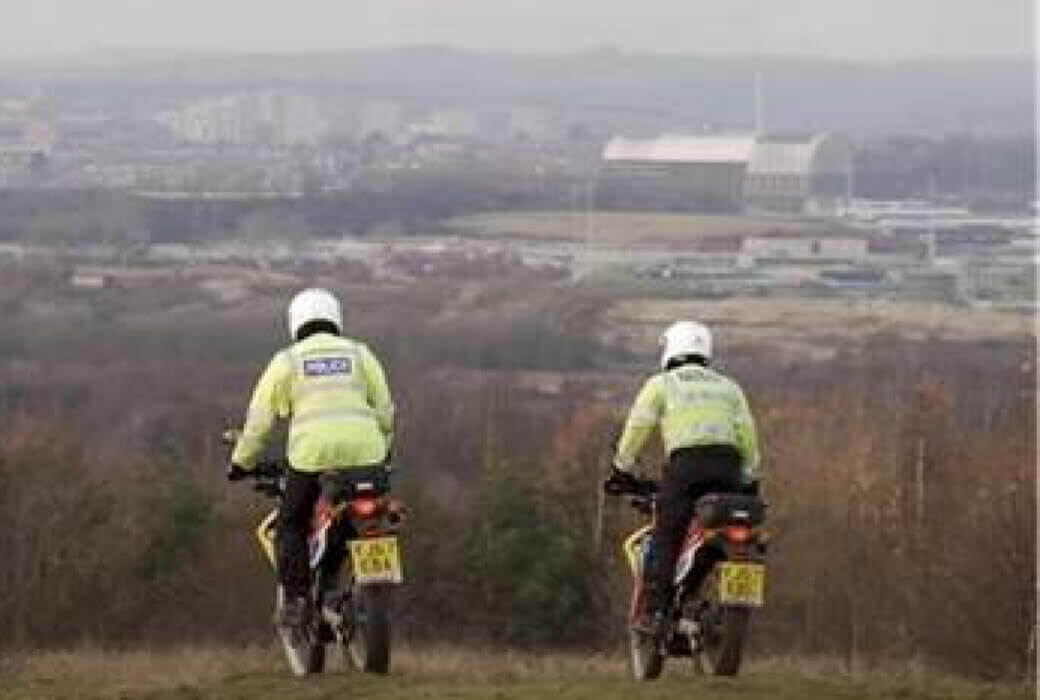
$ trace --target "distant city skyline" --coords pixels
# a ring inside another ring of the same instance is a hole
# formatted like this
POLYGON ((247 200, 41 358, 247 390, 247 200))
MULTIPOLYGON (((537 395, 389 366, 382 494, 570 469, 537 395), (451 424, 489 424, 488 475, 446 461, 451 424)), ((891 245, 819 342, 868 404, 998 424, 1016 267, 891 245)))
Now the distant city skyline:
POLYGON ((372 3, 314 0, 274 3, 258 0, 181 0, 177 2, 148 2, 141 0, 0 0, 0 57, 52 55, 101 48, 148 48, 289 52, 313 50, 393 47, 436 44, 481 50, 568 52, 607 46, 627 51, 672 53, 805 55, 839 59, 881 61, 919 58, 991 56, 1022 57, 1035 53, 1036 17, 1032 0, 727 0, 432 0, 382 0, 372 3))

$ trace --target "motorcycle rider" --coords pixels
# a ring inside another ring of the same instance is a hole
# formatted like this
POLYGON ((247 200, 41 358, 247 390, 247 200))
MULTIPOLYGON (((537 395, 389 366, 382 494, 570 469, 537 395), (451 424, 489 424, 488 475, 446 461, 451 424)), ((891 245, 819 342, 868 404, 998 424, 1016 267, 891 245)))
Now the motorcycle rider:
POLYGON ((227 473, 229 480, 241 479, 254 467, 264 451, 276 419, 288 419, 287 459, 289 466, 277 523, 276 543, 278 576, 284 591, 274 620, 282 629, 299 630, 307 623, 310 577, 307 537, 314 507, 320 494, 319 474, 332 470, 362 470, 381 467, 387 459, 393 430, 394 409, 384 372, 376 356, 362 343, 343 336, 342 308, 335 296, 325 289, 310 288, 299 292, 288 305, 288 326, 292 344, 274 355, 254 389, 243 429, 233 451, 227 473))
POLYGON ((633 473, 638 455, 652 431, 658 427, 668 457, 660 484, 653 553, 644 576, 650 599, 646 615, 637 625, 658 635, 663 632, 670 606, 675 563, 697 499, 710 492, 758 491, 759 456, 755 426, 746 398, 737 383, 710 367, 712 356, 712 334, 704 324, 681 320, 671 325, 661 336, 660 371, 646 381, 633 404, 616 449, 612 472, 603 487, 614 494, 634 490, 639 483, 633 473))

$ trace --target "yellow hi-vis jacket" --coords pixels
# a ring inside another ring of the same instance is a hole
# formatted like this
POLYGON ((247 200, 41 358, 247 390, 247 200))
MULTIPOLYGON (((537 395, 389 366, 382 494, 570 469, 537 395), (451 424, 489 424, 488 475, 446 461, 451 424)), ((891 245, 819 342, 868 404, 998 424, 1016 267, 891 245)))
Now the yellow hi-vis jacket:
POLYGON ((287 458, 293 469, 307 472, 375 465, 386 459, 393 428, 393 405, 383 369, 371 351, 362 343, 327 333, 316 333, 277 353, 269 363, 254 390, 241 436, 232 454, 232 461, 245 469, 252 469, 263 452, 276 418, 289 419, 287 458))
POLYGON ((741 453, 745 479, 758 478, 759 456, 754 422, 743 391, 736 383, 718 372, 698 365, 688 364, 653 375, 643 386, 630 410, 622 436, 617 447, 615 466, 626 471, 632 469, 638 455, 652 431, 659 426, 666 454, 681 448, 709 445, 732 445, 741 453))

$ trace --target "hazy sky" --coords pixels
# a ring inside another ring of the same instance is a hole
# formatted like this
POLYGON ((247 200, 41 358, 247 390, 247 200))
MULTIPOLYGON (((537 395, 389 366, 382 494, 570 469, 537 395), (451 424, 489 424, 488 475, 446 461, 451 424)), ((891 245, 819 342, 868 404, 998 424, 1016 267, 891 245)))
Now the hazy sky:
POLYGON ((428 44, 450 44, 481 49, 562 51, 609 45, 622 49, 699 53, 791 53, 874 59, 943 56, 1032 54, 1036 29, 1033 0, 268 0, 0 0, 0 54, 50 53, 97 47, 167 48, 207 48, 281 51, 428 44))

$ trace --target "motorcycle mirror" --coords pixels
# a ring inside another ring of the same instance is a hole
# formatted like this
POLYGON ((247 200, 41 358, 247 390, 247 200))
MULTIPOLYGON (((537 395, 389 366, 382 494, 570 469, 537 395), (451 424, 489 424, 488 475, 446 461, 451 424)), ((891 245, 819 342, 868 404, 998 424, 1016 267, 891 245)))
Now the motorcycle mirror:
POLYGON ((241 435, 242 431, 237 428, 228 428, 223 431, 222 436, 222 442, 228 446, 232 446, 237 443, 241 435))

